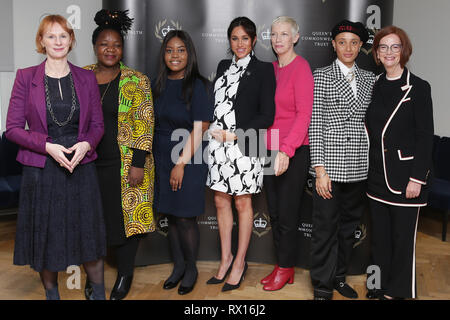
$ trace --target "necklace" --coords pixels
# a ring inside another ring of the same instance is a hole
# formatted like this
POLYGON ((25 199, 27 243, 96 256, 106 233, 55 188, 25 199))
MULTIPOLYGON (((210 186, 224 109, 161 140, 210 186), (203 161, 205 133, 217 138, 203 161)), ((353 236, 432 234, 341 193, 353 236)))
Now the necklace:
MULTIPOLYGON (((101 97, 101 102, 103 105, 103 100, 111 84, 116 78, 120 72, 120 68, 119 70, 119 73, 112 77, 110 81, 109 81, 107 86, 101 97)), ((98 70, 98 67, 97 66, 94 68, 98 70)))
POLYGON ((48 81, 48 77, 49 76, 45 75, 44 80, 45 84, 46 104, 48 110, 53 120, 57 125, 61 127, 64 126, 70 122, 72 118, 76 108, 76 96, 72 77, 71 73, 69 73, 69 77, 71 86, 72 96, 72 102, 71 109, 70 113, 68 117, 65 121, 61 122, 58 121, 53 111, 50 100, 48 81))
POLYGON ((111 83, 113 80, 109 81, 109 82, 105 90, 102 95, 101 99, 101 103, 103 104, 103 100, 105 95, 109 88, 111 83))

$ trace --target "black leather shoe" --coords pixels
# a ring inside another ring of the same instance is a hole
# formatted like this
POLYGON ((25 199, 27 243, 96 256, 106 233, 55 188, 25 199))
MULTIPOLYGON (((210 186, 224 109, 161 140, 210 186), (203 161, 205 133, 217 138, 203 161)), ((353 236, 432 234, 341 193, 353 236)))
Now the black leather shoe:
POLYGON ((331 298, 322 296, 314 296, 314 300, 331 300, 331 298))
POLYGON ((246 272, 248 268, 248 266, 247 262, 245 262, 244 269, 239 281, 236 285, 232 285, 226 282, 222 288, 222 292, 230 291, 239 288, 241 283, 243 280, 246 272))
POLYGON ((178 289, 178 294, 183 295, 185 295, 191 292, 193 289, 195 285, 197 280, 197 275, 192 285, 187 287, 180 285, 178 289))
POLYGON ((127 276, 123 276, 118 274, 116 281, 113 288, 110 296, 110 300, 121 300, 125 298, 129 291, 132 283, 133 277, 133 275, 127 276))
POLYGON ((222 279, 219 279, 214 276, 209 279, 206 283, 207 284, 218 284, 223 283, 225 279, 229 274, 231 272, 234 261, 234 257, 233 257, 232 261, 226 272, 226 273, 222 279))
POLYGON ((358 297, 358 296, 357 292, 346 283, 344 282, 337 282, 334 287, 342 296, 353 299, 357 299, 358 297))
POLYGON ((367 293, 366 294, 366 298, 369 299, 378 299, 380 297, 380 293, 379 290, 373 289, 368 289, 367 293))
POLYGON ((180 278, 175 281, 169 281, 169 279, 168 279, 164 282, 163 289, 168 290, 175 288, 182 279, 184 275, 184 273, 183 273, 180 278))
POLYGON ((92 300, 93 289, 88 278, 86 278, 86 282, 84 290, 84 292, 86 300, 92 300))

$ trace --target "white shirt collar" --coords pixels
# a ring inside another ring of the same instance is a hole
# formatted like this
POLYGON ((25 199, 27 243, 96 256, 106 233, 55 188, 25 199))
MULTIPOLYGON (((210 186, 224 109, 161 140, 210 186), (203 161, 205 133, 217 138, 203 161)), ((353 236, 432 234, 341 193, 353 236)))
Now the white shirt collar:
POLYGON ((344 75, 345 77, 350 71, 354 71, 355 69, 355 62, 351 68, 348 67, 342 62, 338 59, 336 59, 337 62, 341 70, 341 71, 344 75))
POLYGON ((242 67, 240 66, 246 67, 249 63, 251 59, 254 54, 252 50, 248 55, 243 58, 242 58, 237 61, 235 55, 233 55, 232 62, 234 64, 238 67, 242 67))

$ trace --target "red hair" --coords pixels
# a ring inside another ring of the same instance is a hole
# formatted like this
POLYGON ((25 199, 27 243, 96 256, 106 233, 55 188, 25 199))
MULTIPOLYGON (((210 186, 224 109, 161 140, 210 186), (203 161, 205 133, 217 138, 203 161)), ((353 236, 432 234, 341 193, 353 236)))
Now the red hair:
POLYGON ((404 30, 398 27, 392 25, 383 28, 377 32, 374 38, 372 54, 377 65, 380 65, 380 61, 377 57, 377 53, 381 39, 388 35, 392 34, 396 34, 400 39, 402 46, 400 58, 400 63, 403 68, 409 60, 412 53, 412 45, 410 40, 408 36, 404 30))
POLYGON ((51 26, 55 23, 59 24, 69 35, 72 41, 71 46, 70 44, 69 52, 71 51, 73 46, 75 42, 75 35, 73 29, 68 22, 63 16, 59 15, 49 15, 42 19, 37 31, 35 40, 36 46, 36 51, 42 54, 46 54, 46 49, 42 46, 41 42, 43 37, 44 32, 51 26))

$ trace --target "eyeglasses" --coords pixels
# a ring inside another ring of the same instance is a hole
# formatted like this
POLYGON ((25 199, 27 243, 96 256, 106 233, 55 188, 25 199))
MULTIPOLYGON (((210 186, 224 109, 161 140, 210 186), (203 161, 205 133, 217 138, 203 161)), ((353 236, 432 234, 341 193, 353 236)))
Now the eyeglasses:
POLYGON ((388 45, 382 44, 378 46, 378 50, 383 53, 387 53, 389 50, 390 49, 392 53, 399 53, 401 51, 402 47, 402 45, 400 44, 394 44, 389 47, 388 45))

